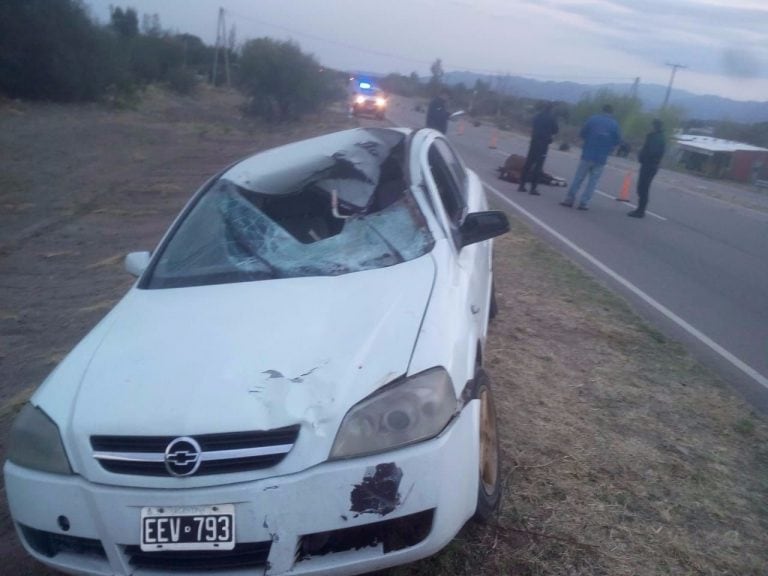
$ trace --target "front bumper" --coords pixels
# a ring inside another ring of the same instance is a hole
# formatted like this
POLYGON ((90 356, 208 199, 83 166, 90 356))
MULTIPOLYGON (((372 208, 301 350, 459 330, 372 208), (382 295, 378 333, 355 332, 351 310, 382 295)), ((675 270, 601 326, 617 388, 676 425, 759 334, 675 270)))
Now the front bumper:
POLYGON ((93 484, 78 476, 60 476, 31 471, 7 462, 4 469, 7 494, 13 518, 26 550, 40 561, 66 573, 93 575, 165 575, 165 565, 186 566, 184 574, 193 574, 205 567, 205 574, 252 574, 281 575, 359 574, 421 559, 438 551, 449 542, 475 511, 478 480, 478 402, 473 400, 437 439, 383 454, 323 464, 296 474, 225 486, 182 490, 125 488, 93 484), (147 506, 199 506, 230 503, 236 506, 235 536, 242 553, 229 564, 221 562, 219 552, 197 556, 183 553, 139 553, 140 509, 147 506), (372 479, 384 474, 381 494, 372 479), (395 531, 394 539, 381 534, 395 531))
POLYGON ((367 102, 353 104, 353 109, 356 113, 363 114, 370 114, 379 116, 379 115, 383 116, 386 111, 386 106, 378 106, 375 102, 369 101, 365 101, 367 102))

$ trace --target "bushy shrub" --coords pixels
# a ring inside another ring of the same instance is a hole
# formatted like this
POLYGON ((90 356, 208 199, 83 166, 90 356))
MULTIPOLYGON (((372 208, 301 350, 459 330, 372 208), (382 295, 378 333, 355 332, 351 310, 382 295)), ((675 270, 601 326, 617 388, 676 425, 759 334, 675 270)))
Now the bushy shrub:
POLYGON ((195 73, 187 69, 179 68, 174 68, 167 75, 167 79, 168 87, 173 91, 182 95, 190 95, 195 91, 197 84, 197 78, 195 73))
POLYGON ((0 4, 0 90, 12 97, 66 101, 91 100, 102 94, 107 86, 119 83, 119 51, 115 49, 115 39, 111 33, 93 24, 80 3, 70 0, 3 0, 0 4))
POLYGON ((82 101, 104 99, 118 106, 130 106, 137 100, 140 89, 150 83, 161 82, 178 92, 188 94, 195 88, 195 73, 203 73, 211 66, 213 50, 193 35, 174 35, 162 30, 156 16, 149 20, 152 24, 147 33, 139 33, 137 12, 132 9, 113 8, 110 25, 100 26, 91 21, 80 0, 0 0, 0 92, 10 97, 59 101, 82 101))
POLYGON ((313 56, 302 52, 296 43, 265 38, 248 41, 243 48, 239 64, 239 86, 250 98, 247 111, 271 121, 277 122, 297 119, 305 114, 317 111, 324 105, 340 96, 341 87, 335 74, 323 69, 313 56))

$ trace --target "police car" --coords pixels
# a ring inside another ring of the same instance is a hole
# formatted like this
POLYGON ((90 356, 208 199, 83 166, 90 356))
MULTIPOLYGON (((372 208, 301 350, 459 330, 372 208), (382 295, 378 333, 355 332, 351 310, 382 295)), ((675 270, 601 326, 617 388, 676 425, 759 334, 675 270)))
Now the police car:
POLYGON ((375 117, 378 119, 384 119, 387 106, 386 95, 380 90, 374 87, 372 83, 364 81, 360 81, 356 86, 352 99, 351 106, 352 114, 356 116, 366 115, 375 117))

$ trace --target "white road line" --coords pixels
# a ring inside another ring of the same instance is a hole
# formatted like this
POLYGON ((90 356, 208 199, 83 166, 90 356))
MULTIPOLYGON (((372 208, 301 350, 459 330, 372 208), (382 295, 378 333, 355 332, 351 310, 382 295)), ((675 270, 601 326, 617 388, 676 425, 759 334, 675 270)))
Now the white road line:
POLYGON ((681 318, 626 279, 580 247, 575 244, 489 184, 484 182, 485 186, 501 199, 508 203, 519 212, 560 241, 645 302, 741 371, 768 390, 768 379, 760 373, 681 318))
MULTIPOLYGON (((650 215, 658 219, 663 221, 667 221, 667 218, 650 211, 646 210, 646 214, 650 215)), ((606 193, 600 190, 595 190, 596 193, 610 199, 616 199, 616 197, 612 195, 606 193)), ((633 208, 637 208, 638 207, 630 202, 624 202, 624 204, 633 208)))

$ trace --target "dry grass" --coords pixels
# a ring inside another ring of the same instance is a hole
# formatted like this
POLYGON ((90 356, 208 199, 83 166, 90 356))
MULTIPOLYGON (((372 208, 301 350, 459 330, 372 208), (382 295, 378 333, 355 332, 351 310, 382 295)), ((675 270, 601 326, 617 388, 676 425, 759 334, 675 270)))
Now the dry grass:
POLYGON ((493 325, 485 360, 494 381, 502 437, 505 495, 495 526, 468 526, 451 546, 435 558, 391 571, 398 576, 430 574, 599 575, 765 575, 768 571, 768 428, 764 417, 753 414, 716 376, 702 368, 680 347, 644 324, 623 302, 536 238, 521 223, 514 223, 512 232, 497 242, 495 267, 500 313, 493 325))

